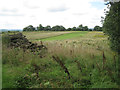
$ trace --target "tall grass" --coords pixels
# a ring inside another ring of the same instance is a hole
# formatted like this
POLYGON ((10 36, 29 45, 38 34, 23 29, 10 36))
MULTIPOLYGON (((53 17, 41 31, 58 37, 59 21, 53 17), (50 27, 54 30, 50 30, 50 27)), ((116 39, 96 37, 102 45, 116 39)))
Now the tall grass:
MULTIPOLYGON (((42 88, 40 87, 47 88, 116 88, 120 87, 115 83, 117 79, 115 73, 116 75, 115 67, 116 63, 115 61, 117 57, 113 53, 110 49, 108 45, 109 42, 108 42, 106 37, 93 37, 100 34, 98 32, 95 32, 91 33, 91 32, 86 35, 82 37, 80 37, 68 40, 56 41, 46 41, 42 42, 42 44, 47 46, 48 49, 47 56, 43 57, 44 58, 39 58, 39 56, 33 54, 28 50, 27 52, 23 52, 23 50, 18 48, 10 48, 3 44, 3 76, 4 74, 3 81, 3 88, 12 87, 16 87, 16 88, 20 87, 25 88, 42 88), (11 80, 13 82, 10 84, 11 80)), ((41 41, 36 43, 41 44, 41 41)), ((104 33, 99 32, 102 34, 104 33)))

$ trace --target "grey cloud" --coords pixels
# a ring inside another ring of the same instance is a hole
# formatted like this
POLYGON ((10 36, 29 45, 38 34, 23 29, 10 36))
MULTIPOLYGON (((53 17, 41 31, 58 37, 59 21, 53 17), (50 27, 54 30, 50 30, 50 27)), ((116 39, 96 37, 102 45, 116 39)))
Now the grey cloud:
POLYGON ((36 6, 31 6, 25 5, 26 8, 32 9, 36 9, 41 8, 36 6))
POLYGON ((63 6, 64 7, 53 7, 48 9, 49 12, 62 12, 68 10, 68 8, 67 8, 63 6))
POLYGON ((25 7, 29 9, 36 9, 41 8, 39 6, 31 5, 30 5, 26 2, 23 3, 24 7, 25 7))
POLYGON ((16 25, 15 24, 9 23, 5 23, 5 26, 11 27, 16 25))
POLYGON ((10 29, 16 26, 16 24, 8 22, 2 22, 1 26, 0 24, 1 29, 5 29, 9 28, 10 29))
POLYGON ((89 22, 92 23, 96 24, 96 22, 100 22, 100 19, 98 18, 91 18, 93 19, 89 22))
POLYGON ((10 14, 4 13, 0 13, 0 16, 25 16, 22 14, 10 14))
POLYGON ((89 22, 95 24, 97 22, 95 21, 91 21, 89 22))
POLYGON ((32 17, 36 17, 33 15, 29 16, 32 17))
POLYGON ((73 15, 81 16, 82 15, 86 15, 88 13, 73 13, 73 15))
POLYGON ((22 14, 18 13, 18 9, 14 8, 12 9, 4 8, 0 10, 0 16, 25 16, 22 14))
POLYGON ((7 9, 5 8, 0 11, 5 12, 18 12, 18 10, 14 8, 15 9, 7 9))
POLYGON ((91 19, 94 21, 100 21, 100 17, 96 16, 95 16, 91 19))

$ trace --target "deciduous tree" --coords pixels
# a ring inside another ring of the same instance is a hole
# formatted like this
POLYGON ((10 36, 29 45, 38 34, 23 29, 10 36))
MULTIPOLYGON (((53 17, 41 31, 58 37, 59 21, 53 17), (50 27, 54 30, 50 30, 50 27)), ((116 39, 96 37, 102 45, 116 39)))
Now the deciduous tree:
POLYGON ((35 31, 35 27, 34 27, 31 25, 28 26, 24 28, 23 27, 23 31, 35 31))
POLYGON ((107 11, 105 19, 103 23, 103 30, 109 37, 110 43, 110 47, 111 45, 112 50, 116 51, 118 55, 118 66, 117 64, 118 68, 118 82, 120 85, 120 1, 118 2, 116 2, 112 3, 112 2, 109 4, 110 8, 109 12, 107 11))

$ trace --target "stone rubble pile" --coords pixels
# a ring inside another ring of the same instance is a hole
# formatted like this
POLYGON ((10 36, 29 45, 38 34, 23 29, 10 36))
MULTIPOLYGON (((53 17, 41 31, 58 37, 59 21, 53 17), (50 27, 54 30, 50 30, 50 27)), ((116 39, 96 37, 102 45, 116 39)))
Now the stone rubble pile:
POLYGON ((44 45, 43 44, 39 45, 38 45, 35 43, 30 42, 26 37, 27 36, 25 36, 21 33, 16 33, 18 34, 9 35, 10 43, 11 48, 12 47, 16 47, 14 48, 18 47, 23 48, 24 51, 29 49, 30 51, 34 53, 37 52, 38 52, 38 53, 40 56, 41 57, 44 55, 41 55, 47 51, 47 47, 44 45))

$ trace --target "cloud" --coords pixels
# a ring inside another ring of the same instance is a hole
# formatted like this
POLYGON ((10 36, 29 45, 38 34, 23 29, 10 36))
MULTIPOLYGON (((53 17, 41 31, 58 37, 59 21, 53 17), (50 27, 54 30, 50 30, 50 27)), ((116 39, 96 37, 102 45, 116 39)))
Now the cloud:
POLYGON ((4 8, 0 10, 0 16, 4 16, 2 17, 7 16, 25 16, 23 14, 19 13, 17 9, 15 8, 12 9, 4 8))
POLYGON ((7 28, 11 29, 14 29, 15 28, 16 24, 7 22, 2 22, 0 23, 2 28, 0 29, 9 29, 7 28), (10 28, 13 27, 14 27, 14 28, 10 28))
POLYGON ((106 0, 88 0, 91 2, 104 2, 106 0))
POLYGON ((26 8, 33 9, 37 9, 41 7, 33 6, 25 5, 26 8))
POLYGON ((36 1, 28 0, 30 1, 25 0, 23 4, 23 6, 29 9, 36 9, 40 8, 40 5, 38 5, 39 3, 34 2, 36 1))
POLYGON ((59 6, 57 7, 52 7, 48 8, 48 11, 51 12, 62 12, 67 10, 69 9, 64 6, 59 6))
POLYGON ((76 27, 81 24, 85 25, 89 27, 94 27, 95 25, 96 24, 101 25, 100 22, 100 17, 104 15, 104 9, 103 11, 104 6, 102 5, 103 1, 104 0, 1 0, 0 11, 0 28, 3 28, 3 26, 1 26, 2 23, 5 24, 5 22, 13 24, 15 24, 14 27, 13 27, 9 25, 8 27, 6 25, 6 28, 20 28, 21 29, 29 25, 37 26, 40 24, 44 25, 42 26, 51 25, 51 26, 58 25, 62 25, 66 27, 66 28, 76 26, 76 27), (98 8, 99 7, 95 6, 96 4, 96 3, 92 4, 91 2, 96 2, 100 3, 101 2, 102 7, 98 8))
POLYGON ((4 8, 0 11, 5 12, 17 12, 19 10, 15 9, 17 8, 9 9, 4 8))
POLYGON ((0 16, 25 16, 22 14, 10 14, 4 13, 0 13, 0 16))
POLYGON ((88 14, 86 13, 73 13, 73 15, 78 15, 79 16, 88 14))

